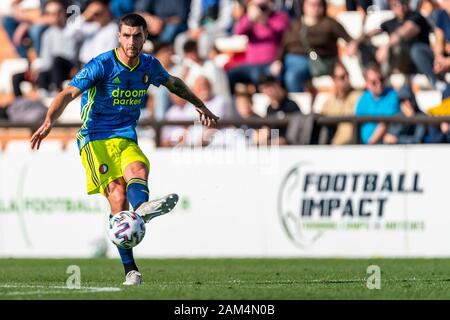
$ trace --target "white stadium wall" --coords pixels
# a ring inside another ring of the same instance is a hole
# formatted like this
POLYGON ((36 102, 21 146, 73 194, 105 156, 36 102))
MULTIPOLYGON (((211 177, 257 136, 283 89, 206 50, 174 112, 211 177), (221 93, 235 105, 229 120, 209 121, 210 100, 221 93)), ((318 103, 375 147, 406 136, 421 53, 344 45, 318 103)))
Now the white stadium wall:
MULTIPOLYGON (((180 195, 180 203, 173 213, 154 220, 148 225, 146 238, 136 249, 137 257, 433 257, 450 256, 450 193, 449 146, 415 146, 296 147, 226 150, 221 149, 185 150, 145 150, 151 162, 150 191, 153 197, 175 192, 180 195)), ((116 250, 106 237, 108 211, 106 201, 100 196, 86 196, 84 172, 76 151, 72 148, 65 152, 50 149, 34 152, 24 150, 0 153, 0 257, 89 257, 106 250, 109 257, 116 257, 116 250)))

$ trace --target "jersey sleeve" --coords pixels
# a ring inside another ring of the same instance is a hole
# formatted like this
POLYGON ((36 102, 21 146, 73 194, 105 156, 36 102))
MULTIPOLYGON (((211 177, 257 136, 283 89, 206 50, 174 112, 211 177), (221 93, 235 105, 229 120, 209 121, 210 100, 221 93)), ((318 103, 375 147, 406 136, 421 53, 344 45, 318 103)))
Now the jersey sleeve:
POLYGON ((169 74, 161 64, 156 58, 154 58, 151 63, 150 68, 150 83, 157 87, 167 82, 169 78, 169 74))
POLYGON ((104 78, 104 69, 102 63, 96 59, 93 59, 87 63, 75 76, 70 82, 69 85, 78 88, 82 92, 89 89, 95 85, 99 81, 104 78))

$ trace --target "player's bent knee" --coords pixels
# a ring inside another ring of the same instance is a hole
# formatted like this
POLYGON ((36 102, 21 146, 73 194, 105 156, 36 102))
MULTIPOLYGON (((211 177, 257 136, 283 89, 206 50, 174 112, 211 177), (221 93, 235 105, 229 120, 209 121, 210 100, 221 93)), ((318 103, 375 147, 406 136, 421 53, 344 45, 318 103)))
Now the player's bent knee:
POLYGON ((149 171, 146 164, 142 162, 138 161, 130 164, 125 168, 124 173, 125 178, 127 181, 133 178, 140 178, 146 180, 147 180, 149 172, 149 171))

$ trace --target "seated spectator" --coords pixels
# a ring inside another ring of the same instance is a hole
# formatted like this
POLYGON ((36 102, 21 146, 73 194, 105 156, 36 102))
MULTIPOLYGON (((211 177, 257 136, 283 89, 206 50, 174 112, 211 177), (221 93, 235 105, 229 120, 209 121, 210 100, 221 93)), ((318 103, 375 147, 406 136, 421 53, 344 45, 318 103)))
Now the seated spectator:
MULTIPOLYGON (((198 77, 192 88, 192 92, 204 102, 208 109, 221 119, 231 118, 231 108, 221 95, 214 95, 211 84, 206 77, 198 77)), ((200 126, 190 126, 183 134, 182 139, 178 140, 178 144, 194 146, 203 146, 208 144, 212 135, 216 132, 216 130, 200 126)), ((177 135, 179 137, 181 128, 178 128, 177 135)), ((169 114, 170 108, 168 112, 168 117, 173 116, 172 114, 169 114)), ((188 106, 191 109, 196 113, 195 109, 188 106)), ((181 108, 186 108, 186 105, 181 108)), ((186 114, 182 111, 184 116, 186 114)), ((173 132, 172 134, 172 140, 173 138, 173 132)))
POLYGON ((111 0, 110 3, 110 10, 112 14, 114 19, 119 19, 123 16, 134 11, 134 2, 136 1, 130 0, 111 0))
POLYGON ((187 21, 191 0, 137 0, 135 3, 135 10, 145 18, 147 22, 150 40, 158 42, 173 43, 178 34, 187 30, 187 21))
POLYGON ((62 88, 63 81, 69 79, 71 71, 74 66, 75 56, 75 40, 66 33, 67 23, 66 7, 59 1, 52 0, 48 2, 45 7, 45 14, 48 18, 50 25, 42 35, 41 46, 41 52, 39 56, 39 68, 35 69, 19 74, 13 75, 13 87, 17 97, 22 94, 20 90, 20 83, 26 80, 37 83, 38 88, 45 90, 58 91, 62 88))
POLYGON ((371 0, 345 0, 346 8, 347 11, 357 11, 358 9, 359 8, 365 12, 366 14, 368 8, 373 5, 373 1, 371 0))
POLYGON ((212 112, 221 119, 231 118, 232 112, 231 108, 229 104, 222 95, 215 95, 213 91, 211 82, 207 78, 203 76, 199 76, 195 81, 192 87, 192 91, 203 101, 208 108, 212 112))
MULTIPOLYGON (((389 124, 388 130, 383 139, 384 144, 415 144, 424 142, 427 131, 427 127, 423 125, 393 124, 389 124)), ((399 90, 398 95, 401 111, 396 115, 400 117, 413 117, 419 115, 424 115, 419 109, 410 86, 406 85, 399 90)))
MULTIPOLYGON (((253 145, 258 145, 259 134, 259 128, 255 129, 246 125, 242 125, 238 127, 234 126, 231 128, 226 128, 219 131, 215 130, 211 130, 211 137, 206 137, 205 139, 210 141, 209 146, 216 147, 225 147, 253 145)), ((244 120, 261 119, 261 117, 254 113, 253 108, 252 95, 249 93, 237 93, 235 97, 235 103, 237 114, 234 119, 244 120)))
MULTIPOLYGON (((366 83, 366 88, 358 102, 356 108, 355 116, 392 116, 396 114, 400 111, 398 96, 395 90, 391 88, 385 87, 384 80, 380 68, 376 65, 372 64, 367 67, 364 72, 364 76, 366 83)), ((360 136, 363 144, 375 144, 382 143, 384 135, 387 131, 387 125, 383 123, 368 122, 361 125, 360 136)))
MULTIPOLYGON (((268 96, 270 100, 270 104, 267 109, 267 118, 283 119, 291 114, 297 113, 301 113, 299 106, 293 101, 288 98, 286 88, 275 78, 271 76, 265 76, 260 79, 259 88, 262 93, 268 96)), ((286 136, 287 128, 282 128, 272 127, 272 129, 279 129, 279 137, 276 141, 272 141, 273 143, 283 145, 287 144, 286 136)))
POLYGON ((245 60, 243 64, 239 65, 228 71, 230 88, 234 93, 234 88, 237 83, 251 83, 256 86, 261 76, 270 74, 270 66, 276 56, 277 50, 283 35, 289 24, 289 18, 286 12, 277 12, 272 10, 273 4, 273 0, 249 0, 246 13, 237 23, 235 27, 235 33, 239 35, 247 35, 249 39, 248 46, 245 55, 245 60))
POLYGON ((183 79, 188 86, 192 87, 199 76, 207 77, 211 84, 215 95, 221 95, 231 106, 231 99, 228 79, 224 70, 220 68, 212 61, 208 59, 202 59, 199 54, 197 41, 190 40, 185 43, 183 50, 184 52, 184 57, 179 64, 172 69, 172 72, 183 79))
POLYGON ((18 54, 23 58, 27 58, 27 48, 31 46, 35 49, 37 54, 40 54, 41 40, 41 36, 49 24, 48 15, 43 14, 46 3, 46 1, 40 1, 40 6, 33 8, 34 9, 28 8, 25 11, 21 6, 21 0, 14 0, 11 5, 12 7, 12 15, 3 17, 2 22, 3 27, 16 49, 18 54))
MULTIPOLYGON (((158 87, 154 86, 150 86, 148 90, 149 94, 149 99, 147 105, 147 109, 144 113, 143 116, 147 118, 153 118, 157 120, 164 120, 165 114, 169 108, 171 103, 169 96, 169 91, 163 86, 158 87)), ((167 70, 171 70, 173 66, 173 61, 174 49, 172 44, 168 43, 159 43, 154 47, 153 51, 153 55, 159 60, 163 67, 167 70)))
POLYGON ((342 37, 348 44, 349 53, 353 54, 356 50, 356 43, 346 31, 342 25, 332 18, 327 16, 327 4, 325 0, 304 0, 302 10, 303 16, 292 23, 289 29, 285 32, 276 61, 272 64, 271 69, 272 74, 277 76, 283 72, 283 81, 289 92, 300 92, 304 91, 306 83, 313 77, 329 75, 333 72, 333 67, 338 58, 337 40, 342 37))
MULTIPOLYGON (((237 115, 236 119, 263 119, 253 111, 253 106, 252 95, 249 93, 238 93, 235 97, 235 102, 237 115)), ((240 128, 245 128, 247 129, 249 127, 244 126, 240 128)))
POLYGON ((390 0, 390 6, 395 15, 393 19, 386 21, 381 24, 380 28, 362 36, 359 41, 362 52, 363 65, 375 61, 382 65, 383 72, 386 76, 390 74, 395 70, 405 74, 411 74, 417 72, 421 73, 427 76, 433 87, 441 86, 433 70, 434 55, 429 42, 429 36, 431 28, 426 19, 418 12, 409 10, 409 0, 390 0), (386 31, 389 35, 389 40, 387 44, 377 49, 370 44, 364 43, 374 36, 382 33, 386 31))
MULTIPOLYGON (((425 142, 436 143, 450 143, 450 124, 445 122, 444 122, 437 126, 434 125, 429 127, 429 139, 425 142)), ((427 114, 431 116, 450 116, 450 94, 449 90, 446 90, 443 95, 443 99, 440 105, 434 107, 427 110, 427 114)))
MULTIPOLYGON (((434 66, 434 72, 439 75, 443 77, 446 73, 450 71, 450 5, 450 1, 446 0, 442 0, 440 4, 443 10, 439 10, 437 14, 436 20, 436 24, 434 30, 435 36, 436 36, 434 48, 435 55, 434 66)), ((450 88, 447 84, 447 90, 450 90, 450 88)))
POLYGON ((283 10, 287 12, 288 12, 290 18, 293 19, 298 19, 301 15, 301 1, 283 0, 275 0, 275 10, 283 10))
MULTIPOLYGON (((361 95, 360 91, 355 90, 351 87, 349 75, 343 64, 339 62, 335 64, 333 72, 334 92, 324 103, 321 113, 326 116, 351 116, 355 114, 355 107, 361 95)), ((344 144, 348 144, 352 142, 353 131, 353 127, 351 123, 340 123, 337 127, 334 135, 330 143, 339 145, 344 144)))
MULTIPOLYGON (((173 104, 168 110, 165 116, 165 120, 174 121, 195 121, 198 117, 197 113, 193 107, 188 105, 188 104, 185 100, 171 93, 170 97, 173 104)), ((178 145, 182 145, 186 143, 186 137, 188 133, 188 127, 180 126, 163 126, 161 134, 161 146, 166 147, 172 147, 178 145)))
POLYGON ((232 18, 231 14, 232 6, 231 1, 227 0, 192 0, 190 12, 188 20, 188 31, 179 34, 175 40, 175 50, 178 56, 182 56, 183 46, 189 39, 197 41, 199 48, 199 54, 203 59, 207 58, 210 51, 214 45, 214 41, 218 38, 227 35, 227 31, 230 27, 232 23, 232 18))
POLYGON ((72 37, 75 39, 79 48, 79 53, 78 60, 83 65, 90 61, 93 58, 100 54, 113 49, 117 47, 118 42, 117 38, 118 26, 113 20, 112 14, 107 3, 101 0, 96 0, 89 3, 84 12, 67 25, 66 30, 67 36, 72 37))

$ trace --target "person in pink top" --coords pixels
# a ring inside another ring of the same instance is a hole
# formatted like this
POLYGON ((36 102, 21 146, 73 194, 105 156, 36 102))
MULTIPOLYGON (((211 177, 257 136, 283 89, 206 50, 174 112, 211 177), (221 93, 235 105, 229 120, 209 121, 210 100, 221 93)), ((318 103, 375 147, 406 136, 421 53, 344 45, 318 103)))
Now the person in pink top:
POLYGON ((273 0, 249 0, 246 11, 246 14, 242 16, 235 26, 235 34, 243 35, 247 35, 249 40, 246 55, 245 62, 229 71, 228 75, 232 92, 234 92, 234 87, 236 83, 250 83, 257 84, 261 76, 270 73, 270 65, 276 59, 278 47, 281 41, 284 31, 289 27, 289 17, 286 12, 273 10, 273 0))

